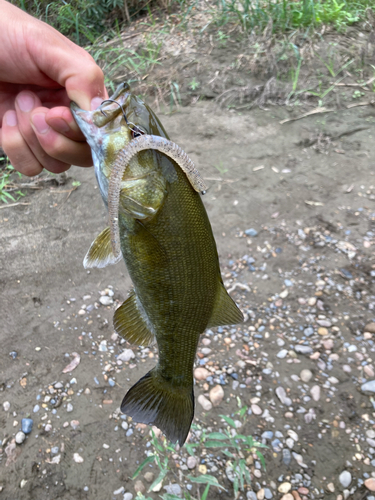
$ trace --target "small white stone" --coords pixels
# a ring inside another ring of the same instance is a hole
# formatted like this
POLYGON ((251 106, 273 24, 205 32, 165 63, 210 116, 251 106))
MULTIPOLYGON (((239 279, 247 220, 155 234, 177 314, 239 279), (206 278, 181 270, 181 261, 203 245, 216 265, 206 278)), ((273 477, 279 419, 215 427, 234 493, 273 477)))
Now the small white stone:
POLYGON ((339 481, 342 487, 344 488, 348 488, 352 481, 352 477, 351 473, 347 471, 343 471, 340 475, 339 477, 339 481))
POLYGON ((307 369, 303 369, 300 374, 300 377, 303 382, 308 383, 311 379, 313 375, 311 371, 307 369))
POLYGON ((113 303, 113 299, 111 297, 104 295, 99 298, 99 301, 102 305, 107 306, 112 305, 113 303))
POLYGON ((131 359, 135 358, 135 355, 132 349, 125 349, 122 353, 118 355, 117 360, 120 360, 125 362, 130 360, 131 359))
POLYGON ((221 385, 216 385, 215 387, 211 389, 209 394, 210 400, 213 406, 219 406, 222 401, 224 397, 224 391, 221 385))
POLYGON ((9 411, 10 407, 10 403, 7 401, 6 400, 3 404, 3 407, 4 411, 9 411))
POLYGON ((256 404, 252 404, 251 406, 251 410, 254 415, 261 415, 262 413, 262 409, 256 404))
POLYGON ((310 392, 314 401, 319 401, 320 397, 321 390, 320 387, 321 386, 315 385, 311 388, 310 392))
POLYGON ((189 456, 187 460, 187 465, 189 469, 194 469, 196 467, 197 463, 197 459, 193 456, 189 456))
POLYGON ((208 411, 212 409, 212 405, 210 401, 203 395, 200 395, 198 398, 198 402, 202 407, 205 411, 208 411))
POLYGON ((74 453, 73 456, 73 460, 77 463, 83 463, 84 460, 83 457, 81 457, 78 453, 74 453))
POLYGON ((199 367, 194 370, 194 378, 199 381, 205 380, 211 375, 213 375, 208 370, 202 367, 199 367))
POLYGON ((20 431, 16 434, 15 439, 17 444, 22 444, 24 441, 26 437, 26 435, 21 431, 20 431))
POLYGON ((285 494, 289 492, 291 488, 291 483, 287 482, 282 482, 278 488, 278 491, 283 494, 285 494))
POLYGON ((113 495, 118 495, 124 493, 125 489, 122 485, 121 487, 113 492, 113 495))

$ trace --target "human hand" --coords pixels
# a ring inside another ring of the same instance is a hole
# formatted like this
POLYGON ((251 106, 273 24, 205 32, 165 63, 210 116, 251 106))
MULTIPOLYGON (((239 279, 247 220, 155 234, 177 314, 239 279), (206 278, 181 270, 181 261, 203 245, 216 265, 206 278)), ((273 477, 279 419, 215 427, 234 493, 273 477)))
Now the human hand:
POLYGON ((74 101, 83 109, 96 109, 103 99, 108 97, 104 84, 103 73, 89 54, 48 25, 32 17, 4 0, 0 0, 0 143, 15 169, 28 176, 38 175, 44 168, 52 172, 59 173, 65 171, 73 164, 80 166, 92 166, 92 161, 90 149, 74 120, 69 108, 70 100, 74 101))

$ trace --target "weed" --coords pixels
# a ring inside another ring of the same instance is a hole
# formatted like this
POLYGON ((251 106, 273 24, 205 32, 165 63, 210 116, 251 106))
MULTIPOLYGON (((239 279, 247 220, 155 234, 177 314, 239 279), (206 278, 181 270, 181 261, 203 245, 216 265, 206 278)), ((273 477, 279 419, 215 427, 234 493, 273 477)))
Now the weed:
POLYGON ((221 162, 217 165, 215 165, 215 167, 219 172, 222 176, 223 175, 227 172, 229 172, 227 171, 229 170, 224 167, 222 162, 221 162))
POLYGON ((12 181, 13 174, 16 174, 20 179, 23 175, 19 172, 15 171, 14 167, 9 163, 7 157, 0 157, 0 202, 4 203, 8 203, 10 201, 14 202, 24 195, 20 190, 15 191, 15 195, 17 195, 17 197, 10 193, 10 190, 14 191, 14 185, 12 181))
POLYGON ((188 87, 193 91, 194 91, 199 88, 200 84, 200 82, 195 79, 197 78, 193 77, 192 81, 188 84, 188 87))

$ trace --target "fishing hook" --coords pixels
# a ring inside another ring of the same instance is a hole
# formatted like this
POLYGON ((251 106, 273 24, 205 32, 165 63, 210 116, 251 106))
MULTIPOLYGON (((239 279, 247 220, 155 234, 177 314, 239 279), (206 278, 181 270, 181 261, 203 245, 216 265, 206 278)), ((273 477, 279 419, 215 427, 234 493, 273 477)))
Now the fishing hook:
POLYGON ((141 127, 137 126, 133 123, 128 120, 125 112, 123 108, 121 103, 120 103, 114 99, 110 99, 103 100, 100 106, 100 110, 102 114, 106 117, 107 116, 105 112, 102 108, 103 105, 107 102, 112 102, 118 105, 120 108, 122 112, 125 121, 129 129, 135 134, 137 134, 137 136, 142 135, 146 133, 141 127))

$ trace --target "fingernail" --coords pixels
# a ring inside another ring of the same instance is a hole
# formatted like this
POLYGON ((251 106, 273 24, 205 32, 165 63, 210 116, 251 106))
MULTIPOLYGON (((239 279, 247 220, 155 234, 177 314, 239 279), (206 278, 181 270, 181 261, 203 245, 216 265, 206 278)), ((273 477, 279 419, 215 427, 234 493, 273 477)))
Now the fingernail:
POLYGON ((91 100, 91 110, 95 110, 100 106, 103 101, 103 99, 99 97, 96 97, 91 100))
POLYGON ((50 128, 45 119, 45 114, 41 113, 37 113, 32 116, 32 123, 38 133, 43 134, 44 134, 50 130, 50 128))
POLYGON ((34 106, 35 100, 34 102, 34 98, 31 94, 27 93, 21 93, 17 98, 17 103, 21 111, 26 112, 28 112, 32 110, 34 106))
POLYGON ((7 125, 13 127, 17 125, 18 121, 16 112, 13 110, 9 110, 5 115, 5 120, 7 125))
POLYGON ((52 123, 54 130, 55 130, 60 133, 65 133, 71 130, 70 129, 70 128, 66 121, 61 118, 54 118, 52 123))

